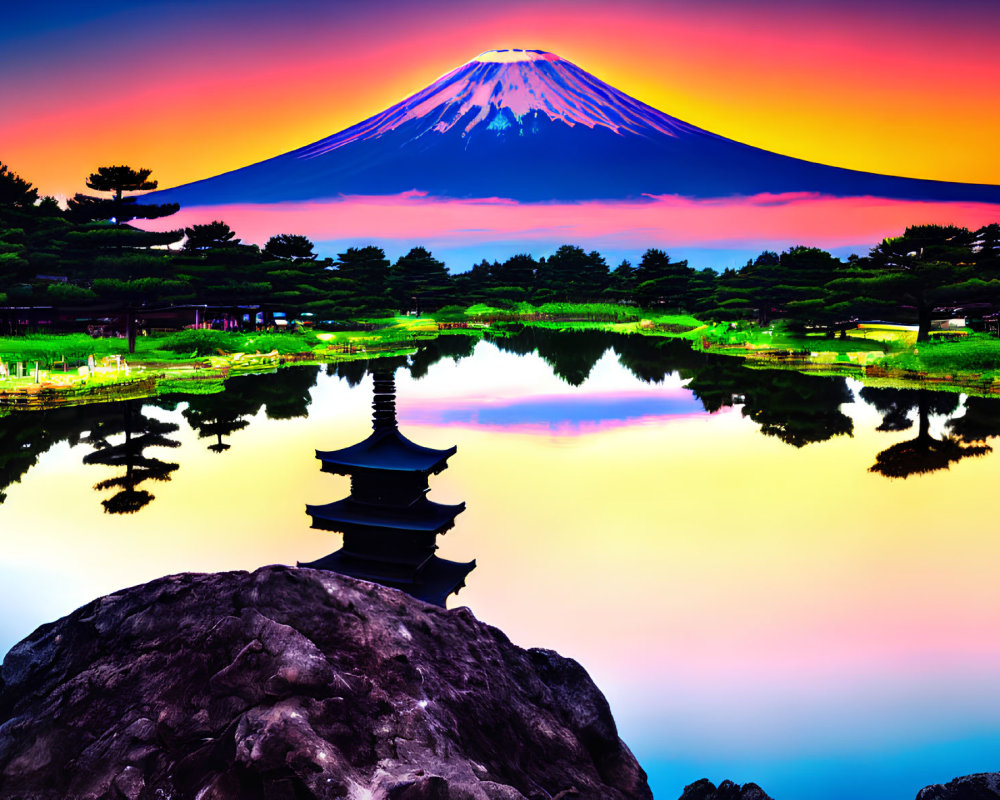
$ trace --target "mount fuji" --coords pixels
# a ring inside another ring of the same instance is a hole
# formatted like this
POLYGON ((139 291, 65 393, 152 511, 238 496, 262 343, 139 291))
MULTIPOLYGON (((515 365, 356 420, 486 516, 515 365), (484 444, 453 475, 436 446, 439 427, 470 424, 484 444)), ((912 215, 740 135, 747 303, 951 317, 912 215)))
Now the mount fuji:
POLYGON ((502 198, 522 202, 621 200, 670 195, 699 199, 807 192, 834 197, 871 196, 904 200, 1000 203, 1000 186, 911 179, 842 169, 775 154, 707 132, 636 100, 554 54, 538 50, 512 50, 487 51, 394 106, 354 126, 297 150, 224 174, 148 195, 149 201, 198 206, 320 200, 352 195, 395 195, 410 192, 445 198, 502 198))

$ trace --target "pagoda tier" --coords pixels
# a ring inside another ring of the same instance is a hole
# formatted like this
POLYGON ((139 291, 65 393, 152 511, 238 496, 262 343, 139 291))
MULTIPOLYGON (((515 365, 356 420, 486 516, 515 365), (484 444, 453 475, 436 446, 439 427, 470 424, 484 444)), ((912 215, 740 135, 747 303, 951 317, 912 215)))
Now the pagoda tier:
POLYGON ((299 563, 301 567, 327 570, 398 589, 427 602, 444 607, 448 596, 465 586, 465 579, 476 566, 476 562, 459 563, 432 556, 417 573, 410 569, 394 570, 384 564, 375 564, 354 558, 343 549, 310 563, 299 563))
POLYGON ((449 505, 439 504, 422 497, 407 507, 384 506, 358 502, 352 497, 324 505, 307 505, 307 512, 313 519, 313 528, 331 531, 359 530, 366 531, 393 531, 401 534, 424 533, 434 536, 453 527, 455 517, 465 509, 465 504, 449 505))
POLYGON ((372 470, 402 472, 417 472, 425 475, 438 473, 446 468, 446 460, 458 450, 456 446, 442 451, 415 444, 394 428, 377 429, 364 441, 349 447, 332 451, 316 451, 316 457, 322 461, 322 471, 338 474, 352 474, 358 470, 372 470))
POLYGON ((329 555, 299 566, 329 570, 398 588, 424 600, 444 606, 447 596, 461 588, 475 564, 450 562, 436 556, 436 537, 453 527, 456 516, 465 509, 465 504, 446 505, 427 500, 428 476, 442 471, 457 448, 438 450, 417 445, 401 434, 396 427, 394 375, 385 369, 374 374, 373 433, 361 443, 335 451, 317 451, 323 471, 351 476, 351 496, 325 505, 307 505, 313 528, 344 533, 344 547, 329 555))
POLYGON ((413 472, 425 475, 436 474, 446 468, 446 460, 457 451, 457 447, 439 450, 417 445, 398 431, 395 410, 395 387, 393 372, 379 370, 373 374, 373 433, 360 443, 335 451, 316 451, 316 457, 322 461, 322 470, 331 473, 352 475, 361 470, 376 470, 382 472, 413 472))

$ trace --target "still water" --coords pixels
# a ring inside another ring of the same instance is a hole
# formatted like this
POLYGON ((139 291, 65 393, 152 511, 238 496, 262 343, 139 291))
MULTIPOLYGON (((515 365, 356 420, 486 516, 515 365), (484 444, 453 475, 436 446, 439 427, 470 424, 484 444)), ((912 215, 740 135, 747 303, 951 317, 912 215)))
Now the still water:
MULTIPOLYGON (((648 772, 656 798, 672 800, 697 777, 757 782, 779 800, 834 798, 910 800, 923 785, 1000 767, 1000 591, 995 495, 1000 482, 1000 457, 989 449, 1000 430, 1000 402, 952 394, 865 388, 846 380, 746 369, 733 359, 709 358, 662 339, 528 331, 493 343, 448 336, 410 359, 396 374, 399 428, 419 445, 459 448, 445 472, 431 478, 431 500, 468 504, 453 530, 439 540, 443 558, 479 562, 452 606, 464 604, 523 646, 551 647, 582 662, 609 698, 623 736, 648 772)), ((371 377, 360 362, 233 379, 225 395, 181 397, 0 419, 0 652, 34 629, 99 595, 172 572, 240 569, 315 559, 339 547, 339 536, 310 529, 305 503, 325 503, 348 495, 347 479, 322 473, 313 453, 357 443, 370 432, 371 377)))

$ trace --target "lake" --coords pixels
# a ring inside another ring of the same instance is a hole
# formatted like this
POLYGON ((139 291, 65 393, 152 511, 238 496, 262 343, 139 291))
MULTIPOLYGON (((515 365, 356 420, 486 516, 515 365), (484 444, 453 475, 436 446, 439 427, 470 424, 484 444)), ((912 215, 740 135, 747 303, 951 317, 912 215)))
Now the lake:
MULTIPOLYGON (((579 660, 608 697, 624 738, 647 771, 656 797, 672 800, 697 777, 757 782, 777 800, 912 799, 923 785, 1000 767, 1000 579, 995 495, 1000 482, 1000 459, 989 447, 1000 430, 1000 402, 950 393, 863 387, 854 381, 744 368, 738 360, 692 353, 683 343, 660 339, 530 330, 492 343, 448 335, 430 344, 396 372, 399 428, 419 445, 459 448, 445 472, 431 478, 431 500, 468 505, 440 542, 442 557, 479 564, 451 606, 465 605, 524 647, 543 646, 579 660)), ((227 570, 312 560, 340 547, 340 536, 310 529, 304 506, 347 496, 347 479, 322 473, 313 452, 352 445, 370 433, 372 386, 364 361, 232 378, 224 395, 183 396, 0 418, 0 603, 0 650, 96 596, 174 572, 227 570)))

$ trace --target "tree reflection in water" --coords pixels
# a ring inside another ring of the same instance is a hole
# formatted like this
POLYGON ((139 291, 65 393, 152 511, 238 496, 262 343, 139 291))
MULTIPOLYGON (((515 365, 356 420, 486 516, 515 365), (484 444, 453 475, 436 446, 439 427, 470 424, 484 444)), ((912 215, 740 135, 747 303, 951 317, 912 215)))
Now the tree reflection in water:
POLYGON ((865 387, 861 390, 861 397, 884 415, 878 431, 899 431, 911 429, 913 422, 908 415, 915 409, 917 413, 917 436, 913 439, 894 444, 877 454, 875 462, 868 470, 892 478, 906 478, 912 475, 928 473, 949 468, 951 464, 966 458, 982 456, 992 451, 991 447, 983 442, 987 436, 997 435, 974 429, 975 417, 967 426, 955 425, 961 420, 952 420, 948 427, 953 432, 938 440, 930 435, 930 415, 951 414, 958 410, 959 398, 954 394, 918 389, 900 389, 865 387), (957 433, 963 426, 966 432, 957 433))
MULTIPOLYGON (((172 395, 140 403, 99 404, 0 417, 0 504, 5 500, 4 489, 20 480, 37 462, 40 455, 62 440, 74 445, 87 442, 97 449, 84 462, 124 468, 125 474, 99 483, 98 490, 119 489, 102 503, 109 513, 135 513, 154 499, 151 493, 141 487, 148 480, 168 480, 179 465, 155 459, 144 452, 150 447, 178 447, 167 435, 179 429, 177 425, 145 417, 141 408, 151 406, 181 413, 198 437, 214 439, 208 449, 223 454, 232 446, 227 438, 250 425, 261 410, 273 421, 307 416, 320 369, 315 366, 289 367, 270 374, 236 376, 225 383, 225 393, 211 395, 172 395), (115 436, 125 437, 119 444, 111 444, 115 436)), ((845 379, 809 375, 789 371, 748 369, 740 360, 692 350, 685 340, 599 331, 559 331, 514 324, 486 336, 499 350, 520 355, 537 353, 566 384, 581 385, 609 350, 635 378, 647 383, 661 383, 675 373, 709 413, 740 405, 742 414, 756 423, 762 433, 798 448, 853 433, 853 420, 840 409, 853 399, 845 379)), ((987 440, 1000 435, 1000 399, 967 397, 963 414, 950 418, 940 439, 930 435, 929 416, 962 413, 957 393, 865 387, 859 396, 883 415, 878 431, 902 431, 917 427, 916 438, 891 446, 878 455, 870 471, 895 478, 945 469, 952 463, 992 451, 987 440)), ((392 364, 421 380, 435 363, 471 357, 478 340, 460 334, 450 334, 425 344, 410 357, 395 357, 392 364)), ((353 360, 326 365, 325 372, 357 387, 375 365, 390 366, 387 360, 353 360)))
POLYGON ((140 401, 126 401, 120 404, 121 417, 117 422, 105 421, 93 428, 83 441, 96 449, 84 457, 83 464, 95 464, 126 469, 124 474, 101 481, 94 486, 95 490, 120 489, 112 497, 102 500, 105 511, 112 514, 135 513, 152 501, 155 496, 147 490, 138 488, 147 481, 168 481, 180 464, 166 462, 146 455, 145 450, 152 447, 179 447, 180 443, 164 435, 179 430, 178 424, 165 422, 145 416, 140 401), (124 441, 113 445, 110 439, 124 434, 124 441))

